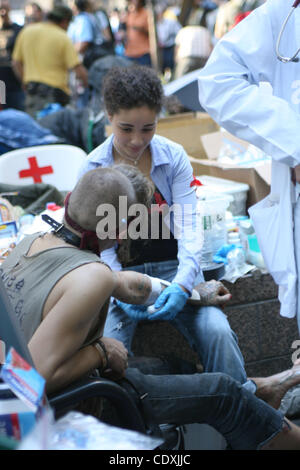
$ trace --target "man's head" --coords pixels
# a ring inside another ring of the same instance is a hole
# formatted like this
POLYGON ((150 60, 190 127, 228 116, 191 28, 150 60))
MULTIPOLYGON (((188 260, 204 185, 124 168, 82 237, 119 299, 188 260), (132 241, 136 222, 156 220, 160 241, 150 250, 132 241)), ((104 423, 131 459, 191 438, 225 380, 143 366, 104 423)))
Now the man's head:
POLYGON ((149 208, 151 198, 153 191, 151 183, 143 175, 138 169, 124 165, 117 165, 116 167, 102 168, 100 167, 90 171, 83 175, 74 188, 68 200, 67 213, 65 217, 65 226, 70 227, 80 234, 76 227, 78 226, 86 232, 97 232, 101 251, 114 244, 118 236, 120 230, 127 226, 128 220, 128 208, 134 204, 142 204, 149 208), (105 218, 105 229, 100 234, 99 222, 105 218))
POLYGON ((34 2, 31 2, 26 5, 25 6, 25 17, 26 23, 33 23, 42 21, 44 18, 44 13, 42 9, 38 3, 34 2))
POLYGON ((47 15, 47 19, 52 22, 56 24, 65 30, 67 30, 69 24, 72 19, 73 15, 73 13, 71 9, 64 5, 58 5, 54 6, 54 7, 47 15))
POLYGON ((75 0, 74 3, 75 6, 78 12, 88 11, 90 8, 90 4, 89 0, 75 0))

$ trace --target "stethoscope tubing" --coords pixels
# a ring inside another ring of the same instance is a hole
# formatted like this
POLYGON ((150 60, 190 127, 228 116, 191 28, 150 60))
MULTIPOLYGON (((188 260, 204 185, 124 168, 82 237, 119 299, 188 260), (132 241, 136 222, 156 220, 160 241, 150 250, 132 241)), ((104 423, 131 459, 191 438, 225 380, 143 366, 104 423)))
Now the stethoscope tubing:
POLYGON ((290 11, 287 16, 280 30, 276 44, 276 53, 277 57, 281 62, 286 63, 293 62, 297 62, 300 60, 297 57, 300 51, 300 47, 295 54, 291 57, 286 57, 281 55, 279 51, 279 49, 281 41, 282 36, 288 22, 291 16, 294 12, 296 7, 300 4, 300 0, 295 0, 292 6, 290 11))

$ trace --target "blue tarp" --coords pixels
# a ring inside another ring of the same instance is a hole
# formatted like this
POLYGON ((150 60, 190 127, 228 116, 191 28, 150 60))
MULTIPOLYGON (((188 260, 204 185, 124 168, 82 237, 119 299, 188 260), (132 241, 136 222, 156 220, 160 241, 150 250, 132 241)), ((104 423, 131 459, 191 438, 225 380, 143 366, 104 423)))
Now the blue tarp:
POLYGON ((31 146, 53 144, 61 142, 62 139, 52 134, 50 130, 41 126, 30 116, 26 113, 18 110, 9 108, 0 112, 0 153, 7 151, 31 146))

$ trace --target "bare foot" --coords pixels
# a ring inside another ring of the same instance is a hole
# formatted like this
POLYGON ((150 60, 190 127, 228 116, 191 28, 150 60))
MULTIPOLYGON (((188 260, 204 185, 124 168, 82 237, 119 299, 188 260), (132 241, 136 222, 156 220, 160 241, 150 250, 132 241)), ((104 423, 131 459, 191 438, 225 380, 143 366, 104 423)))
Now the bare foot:
POLYGON ((276 409, 278 409, 280 405, 281 401, 283 397, 289 389, 300 383, 300 360, 298 360, 291 369, 282 372, 269 377, 261 378, 254 378, 250 379, 256 383, 257 387, 256 396, 262 399, 270 405, 276 409))

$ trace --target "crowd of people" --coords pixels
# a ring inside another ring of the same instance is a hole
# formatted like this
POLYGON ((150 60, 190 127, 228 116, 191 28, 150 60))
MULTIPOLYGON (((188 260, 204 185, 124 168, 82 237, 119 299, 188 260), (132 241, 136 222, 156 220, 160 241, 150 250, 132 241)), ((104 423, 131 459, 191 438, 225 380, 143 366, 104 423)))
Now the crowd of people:
MULTIPOLYGON (((34 118, 49 104, 85 106, 88 101, 89 74, 96 60, 112 55, 125 58, 123 67, 111 67, 104 76, 102 84, 103 106, 113 133, 90 153, 80 170, 75 188, 66 196, 64 218, 60 230, 32 235, 23 239, 1 265, 1 276, 12 302, 37 369, 46 379, 48 393, 54 393, 82 376, 94 372, 116 381, 128 389, 129 383, 136 400, 147 395, 156 424, 174 422, 181 424, 203 422, 211 425, 221 432, 231 449, 300 449, 300 428, 284 417, 278 408, 287 391, 300 383, 300 365, 296 361, 290 369, 266 378, 248 378, 237 338, 221 308, 230 300, 230 293, 220 281, 205 281, 201 266, 201 234, 198 230, 193 170, 183 146, 155 134, 157 123, 164 104, 163 78, 168 70, 175 79, 193 69, 201 69, 200 82, 205 98, 205 105, 218 121, 218 113, 227 95, 232 58, 230 41, 219 43, 219 39, 263 2, 251 0, 195 1, 182 24, 177 4, 156 5, 158 44, 162 54, 161 74, 153 67, 149 31, 149 12, 142 0, 130 0, 125 11, 106 11, 87 0, 74 0, 71 5, 55 4, 51 11, 45 12, 35 3, 27 4, 24 27, 11 22, 8 0, 0 0, 1 35, 6 40, 0 64, 1 79, 13 78, 7 96, 7 105, 26 112, 34 118), (183 334, 198 356, 203 372, 195 366, 188 371, 170 369, 168 374, 153 370, 151 374, 130 366, 132 338, 139 321, 168 321, 183 334), (224 93, 218 102, 218 89, 223 73, 210 58, 224 47, 227 79, 223 81, 224 93), (127 213, 121 215, 120 197, 125 198, 129 209, 138 204, 146 209, 146 219, 127 213), (113 207, 117 220, 106 232, 101 205, 113 207), (70 83, 70 71, 76 83, 76 101, 72 100, 74 91, 70 83), (126 235, 143 231, 143 226, 148 229, 142 238, 126 235), (194 289, 199 294, 197 300, 191 301, 194 289), (180 208, 179 217, 170 208, 180 208), (171 213, 167 227, 164 216, 171 213), (147 307, 155 305, 154 313, 147 307)), ((244 56, 251 53, 246 45, 240 56, 241 80, 246 80, 244 56)), ((229 117, 225 124, 237 129, 237 125, 228 108, 229 117)))
MULTIPOLYGON (((110 12, 102 8, 93 0, 72 0, 54 3, 52 11, 43 11, 40 5, 35 2, 26 3, 24 9, 24 25, 20 25, 11 20, 10 0, 0 0, 0 79, 6 86, 6 103, 1 104, 2 109, 11 108, 22 110, 36 118, 37 112, 50 103, 58 103, 61 107, 71 102, 76 107, 83 107, 87 105, 89 97, 89 89, 87 80, 88 70, 96 59, 109 55, 117 55, 142 65, 153 66, 153 43, 151 29, 151 14, 144 0, 128 0, 125 9, 112 8, 110 12), (64 49, 56 47, 59 40, 65 43, 64 49), (44 38, 50 34, 52 39, 47 42, 44 38)), ((203 67, 218 39, 233 26, 234 22, 260 4, 263 0, 195 0, 184 18, 180 17, 180 2, 172 0, 156 3, 154 10, 156 29, 157 70, 163 81, 169 81, 180 77, 193 70, 203 67)))

